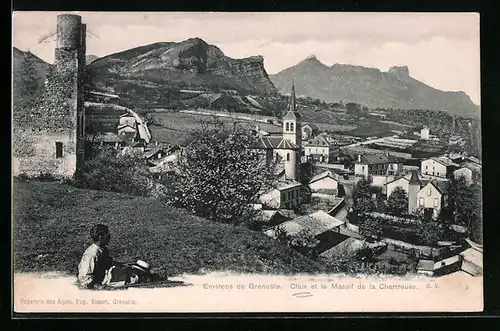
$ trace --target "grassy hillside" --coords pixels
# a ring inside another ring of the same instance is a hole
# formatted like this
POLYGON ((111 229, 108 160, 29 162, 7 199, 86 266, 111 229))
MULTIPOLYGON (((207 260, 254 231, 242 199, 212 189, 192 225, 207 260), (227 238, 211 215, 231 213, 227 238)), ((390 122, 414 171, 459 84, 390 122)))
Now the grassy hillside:
POLYGON ((284 274, 323 271, 321 266, 260 233, 245 228, 211 222, 191 215, 184 211, 166 206, 159 200, 131 196, 109 192, 76 189, 71 186, 54 182, 24 181, 15 179, 13 188, 14 214, 14 268, 15 272, 28 271, 58 271, 75 274, 82 253, 91 242, 88 234, 91 226, 99 222, 106 224, 110 227, 112 234, 110 249, 113 256, 119 261, 131 262, 141 258, 152 264, 153 271, 164 277, 177 275, 183 273, 197 273, 201 271, 216 271, 229 270, 239 272, 280 273, 284 274))
POLYGON ((51 65, 29 52, 25 52, 13 47, 12 59, 13 91, 13 100, 16 105, 25 103, 34 96, 30 94, 26 94, 26 85, 30 80, 26 77, 22 76, 26 74, 30 74, 36 86, 32 86, 35 90, 43 85, 47 75, 47 73, 51 65), (27 67, 31 65, 31 69, 27 67))

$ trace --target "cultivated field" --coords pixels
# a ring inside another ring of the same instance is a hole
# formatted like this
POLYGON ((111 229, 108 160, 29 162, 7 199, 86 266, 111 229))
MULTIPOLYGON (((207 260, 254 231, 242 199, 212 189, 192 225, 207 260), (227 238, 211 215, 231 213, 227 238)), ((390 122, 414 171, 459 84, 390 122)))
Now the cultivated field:
POLYGON ((157 111, 148 114, 152 121, 148 126, 152 134, 153 140, 173 144, 180 143, 187 135, 190 131, 201 127, 202 123, 211 122, 217 120, 222 122, 229 126, 233 126, 235 122, 240 126, 250 129, 258 125, 260 129, 274 132, 282 130, 280 126, 254 121, 240 120, 236 120, 226 117, 218 117, 206 115, 184 113, 176 112, 157 111))

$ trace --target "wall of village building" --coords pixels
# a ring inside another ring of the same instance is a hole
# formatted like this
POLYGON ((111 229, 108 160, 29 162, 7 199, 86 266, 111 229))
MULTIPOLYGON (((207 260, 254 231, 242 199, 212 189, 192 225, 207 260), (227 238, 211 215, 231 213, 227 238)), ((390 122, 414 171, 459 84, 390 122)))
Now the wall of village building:
POLYGON ((464 177, 467 183, 470 184, 473 182, 473 171, 470 169, 463 167, 465 168, 462 168, 455 170, 453 174, 455 179, 459 179, 460 177, 464 177))
POLYGON ((30 176, 37 176, 41 174, 50 174, 56 177, 72 177, 77 168, 76 136, 72 130, 58 132, 29 128, 25 129, 15 128, 13 147, 13 171, 14 177, 23 174, 30 176))
POLYGON ((300 205, 300 193, 301 185, 290 188, 281 190, 279 189, 274 189, 260 196, 260 203, 270 208, 283 209, 291 209, 300 205))
POLYGON ((394 180, 395 178, 395 176, 391 175, 385 175, 387 176, 379 175, 371 175, 370 177, 369 175, 369 180, 370 184, 374 186, 381 187, 385 185, 385 184, 394 180))
POLYGON ((74 15, 58 15, 57 20, 57 47, 55 51, 54 69, 52 75, 48 77, 46 85, 37 98, 28 104, 14 110, 13 115, 13 172, 15 176, 22 174, 33 176, 44 174, 48 174, 58 177, 72 177, 82 164, 84 156, 85 115, 84 108, 83 85, 83 76, 85 64, 85 40, 86 30, 85 25, 81 24, 81 17, 74 15))
POLYGON ((396 188, 399 187, 403 189, 407 194, 408 196, 409 186, 409 180, 403 177, 401 178, 400 178, 391 182, 388 182, 386 186, 386 194, 388 198, 396 188))
POLYGON ((285 174, 286 178, 291 179, 298 179, 298 171, 300 160, 297 155, 297 151, 289 149, 276 149, 275 152, 279 159, 285 167, 285 174))
POLYGON ((356 163, 354 166, 354 172, 355 176, 369 177, 368 176, 368 165, 359 163, 356 163))
POLYGON ((321 179, 313 182, 309 184, 309 186, 313 191, 326 190, 338 190, 338 181, 333 178, 327 176, 327 177, 321 179))
POLYGON ((424 175, 433 176, 442 178, 446 178, 447 174, 447 167, 444 165, 432 159, 426 159, 428 160, 423 160, 421 163, 421 173, 424 175))
POLYGON ((441 209, 443 207, 443 198, 442 194, 438 191, 436 187, 430 183, 426 184, 417 194, 417 210, 422 209, 433 208, 432 218, 437 218, 441 209))

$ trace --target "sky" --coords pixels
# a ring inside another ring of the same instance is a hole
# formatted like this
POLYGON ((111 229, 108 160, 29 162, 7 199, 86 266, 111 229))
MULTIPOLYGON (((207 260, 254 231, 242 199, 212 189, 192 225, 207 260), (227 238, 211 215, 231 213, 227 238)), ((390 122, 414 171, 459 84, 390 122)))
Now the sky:
MULTIPOLYGON (((326 65, 338 63, 374 67, 386 72, 391 66, 407 65, 411 76, 433 87, 447 91, 463 91, 469 95, 474 103, 480 104, 480 58, 479 13, 357 13, 271 12, 263 13, 251 12, 245 13, 231 12, 128 12, 72 12, 80 15, 89 32, 87 40, 87 54, 103 56, 138 46, 163 41, 179 42, 189 38, 198 37, 218 47, 229 57, 238 58, 260 55, 264 56, 264 65, 268 74, 274 74, 296 64, 313 54, 326 65)), ((13 46, 25 51, 29 50, 47 62, 52 63, 55 44, 54 38, 39 42, 45 35, 55 31, 56 16, 64 12, 14 12, 13 17, 13 46)))

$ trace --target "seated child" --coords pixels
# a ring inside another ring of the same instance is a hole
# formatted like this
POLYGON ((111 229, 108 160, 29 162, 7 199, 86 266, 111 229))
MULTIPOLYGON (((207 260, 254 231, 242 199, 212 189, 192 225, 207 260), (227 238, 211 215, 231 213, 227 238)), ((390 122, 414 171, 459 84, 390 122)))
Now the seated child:
POLYGON ((122 286, 136 283, 151 282, 155 277, 149 272, 149 264, 140 260, 133 264, 125 264, 114 261, 110 255, 107 247, 111 237, 108 226, 101 224, 97 224, 91 228, 90 235, 94 243, 88 247, 84 253, 78 268, 78 287, 85 289, 99 289, 105 286, 122 286))
POLYGON ((90 235, 94 243, 86 249, 78 266, 78 283, 79 287, 89 289, 102 287, 102 284, 109 269, 113 267, 114 263, 107 247, 111 237, 108 226, 101 224, 97 224, 92 227, 90 231, 90 235))

